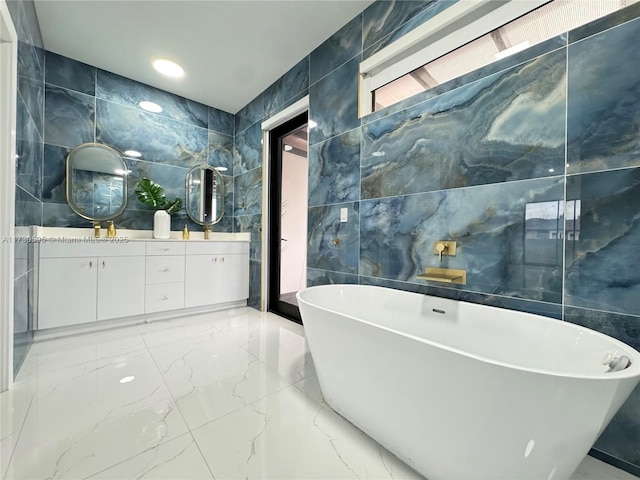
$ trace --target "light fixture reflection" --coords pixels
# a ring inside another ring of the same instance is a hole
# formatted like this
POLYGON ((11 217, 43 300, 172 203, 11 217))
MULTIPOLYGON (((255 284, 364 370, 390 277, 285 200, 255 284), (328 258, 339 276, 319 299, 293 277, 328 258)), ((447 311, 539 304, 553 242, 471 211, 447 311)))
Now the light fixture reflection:
POLYGON ((128 383, 134 380, 135 378, 135 376, 126 376, 122 378, 121 378, 119 382, 119 383, 124 384, 128 383))
POLYGON ((163 108, 159 105, 153 102, 147 101, 141 101, 139 104, 140 108, 153 113, 159 113, 163 111, 163 108))
POLYGON ((142 153, 134 150, 126 150, 124 153, 124 155, 131 157, 138 158, 142 156, 142 153))
POLYGON ((228 168, 223 166, 218 166, 220 167, 213 167, 220 172, 224 172, 228 171, 228 168))
POLYGON ((284 146, 284 150, 287 151, 292 151, 293 149, 294 148, 290 145, 286 144, 284 146))
POLYGON ((312 120, 308 120, 308 128, 313 128, 317 126, 317 122, 316 122, 312 120))

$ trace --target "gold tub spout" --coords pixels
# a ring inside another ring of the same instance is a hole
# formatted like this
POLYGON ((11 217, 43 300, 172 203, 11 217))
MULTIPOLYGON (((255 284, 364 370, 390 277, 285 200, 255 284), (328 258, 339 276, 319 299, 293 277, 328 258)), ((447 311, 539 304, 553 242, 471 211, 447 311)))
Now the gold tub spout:
POLYGON ((466 285, 466 270, 462 270, 426 267, 424 275, 419 275, 415 278, 422 280, 456 284, 466 285))

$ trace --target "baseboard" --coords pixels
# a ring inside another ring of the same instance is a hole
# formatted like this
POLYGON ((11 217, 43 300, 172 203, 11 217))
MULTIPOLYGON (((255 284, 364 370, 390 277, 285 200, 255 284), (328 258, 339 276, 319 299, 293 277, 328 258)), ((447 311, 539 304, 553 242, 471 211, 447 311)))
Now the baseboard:
POLYGON ((592 449, 589 451, 589 455, 595 458, 638 477, 640 477, 640 467, 603 452, 596 449, 592 449))

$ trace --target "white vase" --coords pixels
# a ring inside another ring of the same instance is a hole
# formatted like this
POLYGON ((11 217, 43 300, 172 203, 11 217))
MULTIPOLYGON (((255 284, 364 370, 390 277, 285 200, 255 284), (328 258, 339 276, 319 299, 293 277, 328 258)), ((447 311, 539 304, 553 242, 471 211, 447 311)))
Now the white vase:
POLYGON ((166 239, 170 238, 170 215, 164 210, 157 210, 154 215, 154 222, 153 237, 157 239, 166 239))

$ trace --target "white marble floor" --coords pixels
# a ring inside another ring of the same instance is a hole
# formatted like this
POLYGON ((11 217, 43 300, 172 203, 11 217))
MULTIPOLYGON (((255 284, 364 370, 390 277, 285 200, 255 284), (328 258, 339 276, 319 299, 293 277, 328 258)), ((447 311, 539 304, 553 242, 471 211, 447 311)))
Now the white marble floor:
MULTIPOLYGON (((0 394, 0 476, 4 479, 298 479, 417 479, 422 478, 324 404, 301 327, 279 317, 242 308, 37 343, 33 345, 13 390, 0 394)), ((573 479, 629 480, 638 478, 587 457, 573 479)))

